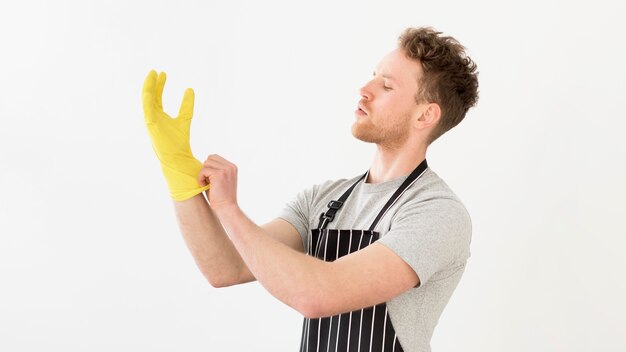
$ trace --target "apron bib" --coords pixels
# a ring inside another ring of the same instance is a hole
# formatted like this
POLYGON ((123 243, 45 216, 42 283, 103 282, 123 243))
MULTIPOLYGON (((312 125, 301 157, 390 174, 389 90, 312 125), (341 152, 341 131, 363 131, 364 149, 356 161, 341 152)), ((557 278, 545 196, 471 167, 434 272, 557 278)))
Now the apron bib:
MULTIPOLYGON (((329 317, 313 318, 304 318, 301 341, 300 352, 336 352, 341 351, 396 352, 403 352, 403 348, 398 340, 392 323, 389 317, 386 302, 377 305, 329 317)), ((318 229, 313 229, 309 238, 307 254, 322 260, 331 262, 345 255, 353 253, 370 245, 380 238, 380 234, 374 230, 380 220, 406 190, 421 176, 428 166, 424 159, 394 193, 376 217, 368 230, 354 229, 327 229, 328 224, 333 221, 336 213, 343 205, 352 191, 359 182, 367 177, 367 173, 357 180, 337 201, 333 200, 329 202, 327 211, 320 215, 318 229)))

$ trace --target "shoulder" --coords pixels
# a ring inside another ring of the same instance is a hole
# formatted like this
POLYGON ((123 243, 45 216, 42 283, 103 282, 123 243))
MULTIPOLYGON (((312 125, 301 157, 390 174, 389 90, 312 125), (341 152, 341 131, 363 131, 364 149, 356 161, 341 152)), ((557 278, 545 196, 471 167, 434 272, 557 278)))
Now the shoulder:
POLYGON ((459 198, 446 182, 434 171, 428 167, 425 171, 421 178, 416 183, 415 187, 418 191, 424 195, 432 197, 448 199, 457 201, 461 204, 461 200, 459 198))
POLYGON ((467 212, 466 208, 461 200, 445 181, 434 171, 428 168, 414 186, 409 202, 414 204, 425 203, 429 205, 445 205, 456 208, 467 212))
POLYGON ((454 233, 465 233, 469 235, 471 231, 471 217, 465 205, 444 180, 434 171, 428 168, 420 178, 407 193, 394 217, 396 221, 413 221, 417 223, 426 223, 435 224, 441 227, 450 229, 455 228, 454 233))

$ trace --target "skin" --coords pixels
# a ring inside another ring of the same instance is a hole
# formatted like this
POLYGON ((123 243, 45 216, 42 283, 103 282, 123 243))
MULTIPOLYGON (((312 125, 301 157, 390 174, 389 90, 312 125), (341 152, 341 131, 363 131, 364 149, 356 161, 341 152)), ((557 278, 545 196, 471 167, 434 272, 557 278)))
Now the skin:
MULTIPOLYGON (((375 243, 363 249, 332 262, 325 262, 305 254, 299 233, 290 223, 278 218, 259 227, 247 217, 237 203, 237 165, 216 154, 208 156, 198 177, 199 185, 211 184, 211 189, 205 192, 207 199, 201 194, 182 202, 174 201, 178 223, 186 243, 202 273, 214 287, 224 287, 257 280, 275 297, 307 317, 314 318, 338 314, 385 302, 418 285, 419 278, 409 265, 384 245, 375 243)), ((367 115, 356 113, 352 133, 357 139, 376 144, 377 148, 366 183, 380 183, 409 174, 425 157, 427 136, 439 120, 441 108, 435 103, 416 104, 414 97, 418 87, 417 79, 423 73, 419 62, 409 59, 400 48, 388 53, 376 67, 373 78, 361 88, 359 104, 367 115)))

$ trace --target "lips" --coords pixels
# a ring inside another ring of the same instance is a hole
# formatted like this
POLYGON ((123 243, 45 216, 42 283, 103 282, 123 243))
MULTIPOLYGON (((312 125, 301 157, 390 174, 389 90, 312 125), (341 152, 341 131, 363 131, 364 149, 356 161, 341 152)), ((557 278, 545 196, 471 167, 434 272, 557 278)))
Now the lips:
POLYGON ((357 107, 357 112, 362 112, 362 113, 367 115, 368 113, 366 109, 365 109, 361 103, 359 103, 357 107))

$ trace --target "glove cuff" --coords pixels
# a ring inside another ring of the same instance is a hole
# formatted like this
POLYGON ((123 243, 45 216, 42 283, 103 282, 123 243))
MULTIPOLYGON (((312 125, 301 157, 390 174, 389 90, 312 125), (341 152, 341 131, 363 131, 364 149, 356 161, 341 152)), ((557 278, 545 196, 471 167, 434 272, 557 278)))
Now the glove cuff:
POLYGON ((168 185, 171 198, 177 201, 181 201, 186 200, 204 191, 209 189, 209 185, 202 187, 198 184, 197 177, 203 165, 195 158, 191 158, 181 163, 180 160, 176 163, 176 168, 171 167, 166 163, 161 162, 162 171, 168 185))

